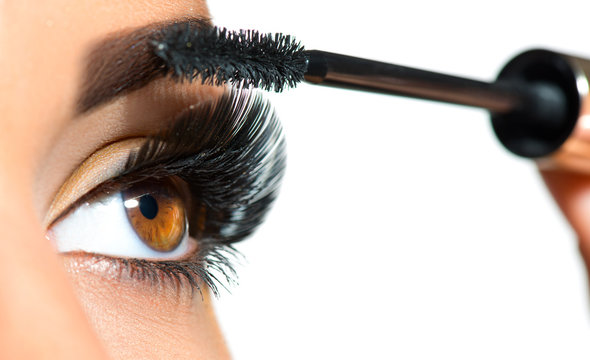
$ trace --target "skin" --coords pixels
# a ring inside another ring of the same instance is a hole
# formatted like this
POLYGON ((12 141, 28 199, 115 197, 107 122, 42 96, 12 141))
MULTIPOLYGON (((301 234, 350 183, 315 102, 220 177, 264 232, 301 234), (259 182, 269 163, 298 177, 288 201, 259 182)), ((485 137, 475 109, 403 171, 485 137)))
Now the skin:
POLYGON ((586 175, 565 171, 557 170, 541 172, 545 183, 562 211, 577 234, 579 249, 586 266, 587 272, 590 270, 590 223, 588 219, 590 216, 590 178, 586 175))
POLYGON ((106 262, 89 261, 84 255, 58 256, 45 235, 51 205, 61 186, 89 156, 106 145, 119 140, 144 136, 166 125, 166 119, 190 105, 218 96, 221 90, 203 87, 190 89, 162 80, 115 100, 81 116, 74 116, 77 86, 80 82, 83 60, 89 46, 107 34, 156 22, 184 17, 209 17, 205 3, 197 0, 157 1, 75 1, 61 0, 33 1, 9 0, 0 2, 0 76, 0 112, 2 116, 0 138, 0 197, 4 200, 0 212, 3 239, 9 239, 0 255, 0 322, 0 358, 161 358, 226 359, 229 355, 217 323, 208 293, 191 295, 190 290, 179 291, 171 286, 156 287, 116 276, 106 262))
MULTIPOLYGON (((79 117, 74 116, 76 86, 79 82, 85 50, 98 38, 113 32, 154 22, 189 16, 200 17, 209 16, 205 4, 198 0, 177 0, 170 2, 155 0, 98 1, 86 0, 0 0, 0 164, 0 227, 4 239, 0 259, 0 324, 0 358, 82 358, 86 359, 129 358, 226 359, 229 355, 218 327, 208 293, 204 291, 203 298, 167 287, 155 289, 133 281, 120 279, 105 263, 90 262, 86 256, 59 256, 44 236, 56 206, 63 208, 68 204, 51 205, 60 188, 87 158, 108 144, 121 139, 139 137, 166 124, 163 120, 187 105, 217 96, 220 90, 209 88, 189 89, 161 81, 102 106, 97 110, 79 117)), ((541 172, 545 182, 579 237, 581 253, 586 263, 590 260, 590 177, 559 170, 541 172)))

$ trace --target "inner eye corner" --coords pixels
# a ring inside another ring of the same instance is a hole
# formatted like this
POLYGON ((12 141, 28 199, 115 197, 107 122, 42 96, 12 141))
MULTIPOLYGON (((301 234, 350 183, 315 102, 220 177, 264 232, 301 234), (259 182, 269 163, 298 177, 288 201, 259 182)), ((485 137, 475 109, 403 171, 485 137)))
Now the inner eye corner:
MULTIPOLYGON (((56 224, 68 216, 74 211, 85 203, 91 203, 89 202, 99 201, 108 196, 121 190, 121 189, 114 184, 113 179, 109 179, 104 182, 96 186, 61 210, 61 212, 45 219, 46 228, 51 229, 56 224)), ((54 207, 53 202, 48 212, 48 216, 51 216, 51 208, 54 207)))

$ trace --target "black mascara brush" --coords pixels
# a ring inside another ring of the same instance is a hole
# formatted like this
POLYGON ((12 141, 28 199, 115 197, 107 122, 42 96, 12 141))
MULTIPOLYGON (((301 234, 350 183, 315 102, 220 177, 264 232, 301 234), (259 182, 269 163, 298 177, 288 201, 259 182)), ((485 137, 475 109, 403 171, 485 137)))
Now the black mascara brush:
POLYGON ((217 28, 197 28, 186 25, 174 25, 163 30, 152 43, 156 54, 162 58, 172 76, 191 81, 199 77, 202 82, 219 85, 227 83, 261 88, 279 92, 304 80, 314 84, 420 98, 487 109, 491 115, 493 127, 501 143, 515 154, 540 160, 547 166, 564 166, 590 173, 590 145, 581 146, 579 121, 582 103, 588 94, 590 61, 545 50, 534 50, 523 53, 511 60, 500 73, 496 81, 490 83, 317 50, 306 50, 290 36, 279 34, 261 34, 252 30, 235 32, 217 28))

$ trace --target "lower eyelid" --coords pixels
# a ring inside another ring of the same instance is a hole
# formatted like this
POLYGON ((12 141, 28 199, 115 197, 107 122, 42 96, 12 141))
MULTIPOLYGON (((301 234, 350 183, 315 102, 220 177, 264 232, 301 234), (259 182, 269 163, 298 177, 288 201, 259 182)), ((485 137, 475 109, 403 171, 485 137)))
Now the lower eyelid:
POLYGON ((98 286, 102 287, 106 285, 104 281, 110 282, 114 287, 121 288, 137 289, 143 292, 153 293, 155 289, 159 291, 168 289, 181 290, 189 290, 190 295, 196 290, 198 291, 205 286, 200 285, 194 289, 186 286, 186 280, 181 278, 176 279, 165 273, 159 271, 155 262, 144 261, 135 259, 126 259, 97 254, 78 252, 64 253, 62 257, 66 270, 74 275, 85 274, 85 280, 89 276, 98 278, 101 282, 98 286))
MULTIPOLYGON (((154 261, 142 259, 113 257, 108 255, 89 253, 78 251, 61 254, 67 271, 75 274, 86 273, 104 280, 112 281, 114 286, 118 287, 122 284, 130 288, 139 289, 146 292, 174 290, 174 298, 179 298, 180 292, 193 296, 205 290, 212 290, 214 294, 218 293, 215 281, 207 269, 206 260, 201 258, 195 240, 191 239, 192 249, 187 258, 163 261, 154 261)), ((228 262, 225 266, 224 274, 229 282, 234 282, 228 275, 235 274, 228 262)), ((101 282, 100 286, 105 286, 101 282)))

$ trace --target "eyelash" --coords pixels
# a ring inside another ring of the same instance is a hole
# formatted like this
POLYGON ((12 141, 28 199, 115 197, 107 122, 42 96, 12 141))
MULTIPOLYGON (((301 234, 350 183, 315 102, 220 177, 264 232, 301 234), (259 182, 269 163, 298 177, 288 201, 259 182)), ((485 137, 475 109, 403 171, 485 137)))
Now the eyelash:
POLYGON ((148 280, 153 284, 170 281, 177 285, 187 283, 193 292, 202 290, 200 284, 205 284, 214 294, 218 296, 218 284, 226 288, 221 278, 231 285, 236 274, 231 262, 239 255, 232 245, 250 235, 263 220, 277 194, 284 171, 285 161, 285 143, 281 126, 269 103, 258 93, 242 90, 227 90, 218 100, 193 107, 180 114, 170 127, 148 138, 146 142, 138 151, 131 153, 122 174, 106 182, 77 202, 73 207, 96 196, 126 189, 137 183, 148 179, 157 180, 175 176, 187 183, 191 197, 189 204, 189 234, 198 241, 198 250, 187 259, 175 261, 154 261, 142 259, 124 259, 103 255, 91 254, 98 260, 109 260, 130 278, 141 281, 148 280), (204 213, 206 219, 197 224, 197 219, 202 219, 204 213))
MULTIPOLYGON (((175 286, 179 291, 185 285, 189 285, 191 296, 197 292, 202 295, 202 284, 209 288, 215 296, 219 296, 218 284, 228 291, 226 284, 233 285, 236 281, 237 275, 232 262, 240 258, 240 254, 230 245, 221 245, 213 243, 207 243, 204 247, 201 242, 199 250, 187 259, 176 261, 169 260, 165 261, 153 261, 144 259, 122 258, 99 254, 90 254, 81 252, 67 253, 84 259, 94 265, 107 262, 111 274, 116 274, 119 279, 129 279, 133 281, 147 281, 153 287, 168 285, 175 286)), ((102 265, 97 267, 103 269, 102 265)))

